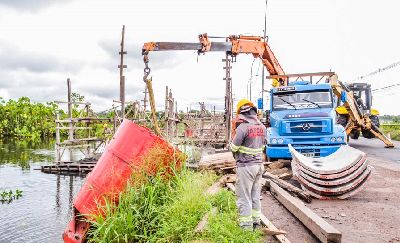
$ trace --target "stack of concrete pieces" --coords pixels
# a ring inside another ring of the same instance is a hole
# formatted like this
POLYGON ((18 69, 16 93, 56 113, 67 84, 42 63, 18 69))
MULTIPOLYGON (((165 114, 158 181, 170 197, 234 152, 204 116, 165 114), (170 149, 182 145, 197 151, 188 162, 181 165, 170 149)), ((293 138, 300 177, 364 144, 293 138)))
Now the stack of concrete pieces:
POLYGON ((316 158, 307 157, 298 152, 290 145, 288 146, 293 158, 291 164, 294 177, 300 182, 304 190, 308 191, 313 197, 321 199, 345 199, 355 194, 361 190, 370 176, 372 171, 373 167, 369 166, 365 153, 347 145, 342 146, 334 153, 326 157, 316 158))

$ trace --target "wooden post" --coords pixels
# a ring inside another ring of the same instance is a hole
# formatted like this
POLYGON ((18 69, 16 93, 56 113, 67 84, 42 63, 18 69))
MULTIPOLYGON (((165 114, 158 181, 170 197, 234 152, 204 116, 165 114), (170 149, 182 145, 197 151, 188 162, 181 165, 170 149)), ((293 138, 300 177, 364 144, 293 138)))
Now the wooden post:
POLYGON ((60 123, 58 122, 60 118, 59 115, 59 114, 57 111, 56 118, 56 146, 55 144, 56 148, 56 161, 58 164, 61 160, 60 147, 60 123))
POLYGON ((165 101, 165 132, 167 140, 168 140, 169 136, 169 123, 168 125, 169 121, 168 123, 169 113, 169 105, 168 86, 166 86, 165 101))
POLYGON ((73 140, 73 120, 72 101, 71 86, 71 82, 69 78, 68 77, 67 81, 68 103, 68 116, 70 121, 69 124, 69 129, 68 138, 69 140, 73 140))
POLYGON ((230 76, 231 66, 231 61, 229 58, 229 56, 227 52, 226 55, 225 59, 223 59, 223 62, 225 62, 225 66, 224 68, 226 73, 225 76, 224 80, 226 81, 225 108, 225 121, 226 133, 225 138, 227 147, 230 142, 231 138, 231 132, 232 112, 232 80, 230 76))
MULTIPOLYGON (((72 99, 71 82, 69 78, 67 80, 68 104, 68 109, 69 123, 69 127, 68 140, 72 141, 74 138, 74 130, 73 125, 74 127, 73 120, 73 110, 72 106, 73 104, 72 99)), ((72 149, 68 149, 69 151, 69 158, 71 162, 73 160, 73 156, 72 149)))
POLYGON ((121 109, 121 118, 124 119, 125 117, 125 76, 121 76, 120 79, 120 93, 121 109))
POLYGON ((128 65, 124 65, 124 55, 128 53, 124 50, 124 39, 125 29, 125 25, 123 25, 121 39, 120 47, 121 47, 119 54, 120 56, 120 65, 118 65, 118 66, 120 73, 119 72, 120 78, 120 92, 121 112, 121 118, 124 119, 125 117, 125 77, 123 73, 125 67, 126 69, 128 65))

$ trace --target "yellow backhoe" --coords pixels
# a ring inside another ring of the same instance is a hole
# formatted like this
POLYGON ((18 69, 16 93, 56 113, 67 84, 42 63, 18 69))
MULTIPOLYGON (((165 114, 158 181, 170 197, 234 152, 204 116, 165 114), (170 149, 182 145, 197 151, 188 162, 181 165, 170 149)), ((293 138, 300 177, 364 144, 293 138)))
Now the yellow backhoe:
POLYGON ((371 107, 372 103, 372 96, 370 84, 362 83, 354 83, 347 85, 338 80, 337 75, 333 75, 330 79, 330 83, 336 96, 343 102, 343 105, 337 107, 336 110, 338 114, 338 120, 337 122, 345 127, 346 133, 351 139, 357 139, 361 134, 366 138, 378 138, 385 143, 385 147, 389 148, 393 148, 394 146, 393 142, 382 133, 379 128, 379 117, 378 119, 379 112, 371 107))

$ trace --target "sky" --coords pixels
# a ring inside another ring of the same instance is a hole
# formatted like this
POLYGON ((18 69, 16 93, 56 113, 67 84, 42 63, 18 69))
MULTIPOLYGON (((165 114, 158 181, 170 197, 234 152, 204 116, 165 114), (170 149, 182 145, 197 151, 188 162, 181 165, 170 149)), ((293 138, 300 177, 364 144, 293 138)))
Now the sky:
MULTIPOLYGON (((149 0, 143 1, 121 0, 108 1, 104 0, 0 0, 0 96, 7 100, 27 96, 38 102, 66 100, 66 79, 71 78, 73 91, 85 96, 96 111, 108 109, 119 96, 118 55, 122 24, 126 26, 126 63, 128 67, 125 71, 126 81, 126 97, 127 101, 142 100, 144 88, 141 49, 144 42, 158 41, 198 42, 197 35, 203 32, 213 36, 227 36, 233 34, 263 35, 265 7, 265 0, 204 0, 200 1, 168 0, 149 0)), ((400 1, 392 0, 373 1, 369 0, 268 0, 267 15, 267 28, 268 42, 286 73, 335 71, 343 82, 349 82, 362 75, 370 73, 400 60, 400 34, 398 30, 400 1)), ((171 89, 180 110, 198 107, 198 102, 205 102, 208 108, 215 105, 218 111, 223 109, 225 88, 223 64, 224 53, 209 53, 199 56, 193 51, 176 52, 154 52, 149 55, 157 106, 159 110, 164 108, 165 85, 171 89)), ((233 81, 233 93, 235 101, 248 97, 247 86, 252 83, 252 100, 256 100, 261 95, 261 63, 250 55, 243 54, 238 56, 231 73, 233 81)), ((400 96, 399 87, 374 93, 373 106, 383 114, 400 114, 396 104, 400 96)), ((361 80, 372 84, 373 90, 399 83, 400 65, 389 70, 361 80)))

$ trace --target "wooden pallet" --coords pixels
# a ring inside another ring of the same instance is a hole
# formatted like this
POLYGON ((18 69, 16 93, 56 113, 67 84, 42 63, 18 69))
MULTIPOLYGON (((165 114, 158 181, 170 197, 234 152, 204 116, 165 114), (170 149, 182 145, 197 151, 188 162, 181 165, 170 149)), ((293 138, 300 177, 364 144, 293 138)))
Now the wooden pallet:
POLYGON ((51 165, 45 165, 41 166, 41 171, 45 173, 58 174, 86 174, 92 171, 92 170, 95 166, 97 162, 98 161, 88 161, 86 162, 64 162, 58 163, 51 165))

